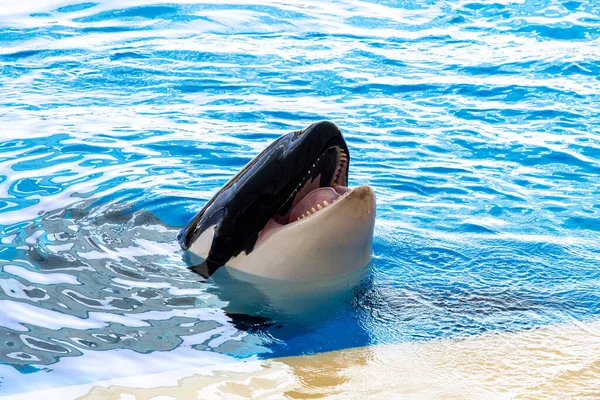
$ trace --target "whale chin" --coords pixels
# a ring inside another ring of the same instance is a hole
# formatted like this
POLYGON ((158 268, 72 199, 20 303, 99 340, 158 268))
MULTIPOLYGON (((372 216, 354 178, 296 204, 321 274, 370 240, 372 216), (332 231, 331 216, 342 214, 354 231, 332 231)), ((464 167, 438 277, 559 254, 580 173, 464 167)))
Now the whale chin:
MULTIPOLYGON (((348 189, 334 202, 315 213, 287 224, 266 227, 266 232, 260 237, 252 252, 248 254, 242 253, 227 262, 226 267, 242 271, 249 274, 267 278, 285 280, 318 280, 348 274, 368 264, 372 257, 372 241, 375 219, 375 194, 370 186, 361 186, 353 189, 348 189)), ((191 253, 201 254, 202 248, 190 248, 191 253)), ((208 235, 206 244, 211 241, 208 235)), ((203 241, 197 241, 200 247, 203 241)))

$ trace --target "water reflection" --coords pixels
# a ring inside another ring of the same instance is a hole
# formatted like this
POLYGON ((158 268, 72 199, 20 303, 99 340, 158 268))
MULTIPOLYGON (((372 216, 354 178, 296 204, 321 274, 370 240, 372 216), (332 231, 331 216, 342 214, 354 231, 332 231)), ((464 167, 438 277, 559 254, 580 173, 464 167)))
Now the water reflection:
MULTIPOLYGON (((193 346, 219 351, 219 346, 211 346, 209 342, 219 335, 225 342, 234 337, 235 343, 243 340, 244 334, 230 325, 227 316, 218 308, 220 303, 181 262, 175 237, 177 230, 166 225, 149 212, 137 210, 126 204, 94 205, 86 202, 44 215, 34 222, 8 227, 3 230, 3 238, 12 238, 0 251, 3 261, 1 285, 3 289, 2 302, 7 302, 0 317, 3 350, 0 354, 0 361, 18 367, 34 364, 38 367, 55 363, 62 357, 80 356, 89 351, 107 351, 126 348, 143 354, 174 349, 186 342, 193 346)), ((229 345, 227 353, 235 353, 235 346, 229 345)))
POLYGON ((210 279, 216 284, 206 289, 228 303, 223 309, 237 327, 243 328, 249 320, 247 316, 263 319, 266 327, 279 327, 277 340, 288 339, 293 335, 301 335, 348 312, 359 292, 366 290, 370 282, 369 276, 371 264, 346 275, 327 279, 312 281, 285 281, 254 276, 228 267, 216 272, 210 279), (281 331, 285 328, 286 332, 281 331))

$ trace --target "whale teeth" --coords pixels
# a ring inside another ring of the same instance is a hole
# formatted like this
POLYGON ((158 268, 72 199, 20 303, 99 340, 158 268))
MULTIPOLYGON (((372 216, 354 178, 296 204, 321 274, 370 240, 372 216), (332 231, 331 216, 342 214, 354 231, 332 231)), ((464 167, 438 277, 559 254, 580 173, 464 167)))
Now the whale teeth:
MULTIPOLYGON (((321 210, 330 205, 329 201, 324 200, 322 205, 319 203, 316 204, 316 208, 314 207, 313 207, 309 210, 308 210, 299 217, 297 217, 297 220, 300 220, 309 216, 321 210)), ((331 202, 335 203, 336 199, 331 202)))
POLYGON ((348 162, 348 157, 344 150, 340 149, 339 157, 339 161, 340 163, 339 167, 341 167, 348 162))

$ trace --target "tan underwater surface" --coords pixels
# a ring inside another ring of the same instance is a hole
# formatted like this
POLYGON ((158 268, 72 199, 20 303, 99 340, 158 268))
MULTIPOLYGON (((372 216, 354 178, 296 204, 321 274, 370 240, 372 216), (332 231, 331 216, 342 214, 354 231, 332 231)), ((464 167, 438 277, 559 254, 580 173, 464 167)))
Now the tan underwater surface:
POLYGON ((600 398, 600 321, 552 326, 516 333, 493 333, 458 339, 375 346, 345 350, 309 356, 291 357, 262 361, 251 361, 196 371, 188 370, 118 380, 12 396, 11 399, 56 398, 144 400, 229 398, 233 399, 252 398, 270 399, 287 398, 328 398, 357 399, 367 398, 438 399, 495 399, 600 398))

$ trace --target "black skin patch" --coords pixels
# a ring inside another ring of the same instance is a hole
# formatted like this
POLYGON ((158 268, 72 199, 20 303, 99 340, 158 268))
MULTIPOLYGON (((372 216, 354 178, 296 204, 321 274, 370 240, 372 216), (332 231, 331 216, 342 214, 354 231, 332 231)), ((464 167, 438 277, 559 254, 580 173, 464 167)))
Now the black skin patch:
MULTIPOLYGON (((299 184, 303 184, 321 174, 320 187, 330 186, 337 164, 337 148, 341 149, 349 156, 347 145, 338 127, 331 122, 321 121, 310 126, 304 130, 292 132, 282 136, 272 143, 226 184, 182 230, 178 236, 179 243, 184 250, 188 249, 209 226, 216 225, 212 244, 207 259, 192 269, 206 278, 243 251, 249 254, 253 249, 260 232, 272 217, 285 215, 290 209, 294 199, 294 193, 299 184)), ((347 178, 349 161, 345 165, 347 178)), ((347 186, 347 181, 339 183, 347 186)))
POLYGON ((207 278, 211 276, 220 266, 216 265, 206 260, 201 263, 190 268, 191 270, 204 278, 207 278))

